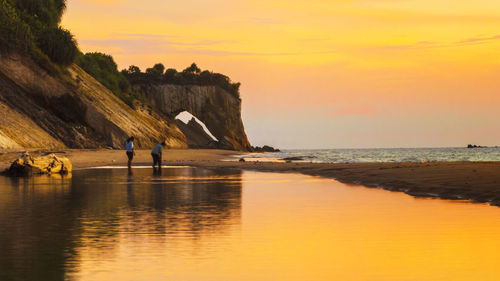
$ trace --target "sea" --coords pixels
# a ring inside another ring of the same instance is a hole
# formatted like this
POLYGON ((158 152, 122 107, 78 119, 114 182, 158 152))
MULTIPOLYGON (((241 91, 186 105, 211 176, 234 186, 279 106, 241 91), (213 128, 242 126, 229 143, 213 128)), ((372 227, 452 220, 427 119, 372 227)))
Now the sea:
POLYGON ((353 163, 376 162, 443 162, 466 161, 500 161, 500 147, 487 147, 473 148, 451 147, 443 148, 387 148, 353 149, 312 149, 302 150, 296 149, 284 150, 274 153, 253 153, 245 155, 239 155, 236 157, 243 157, 248 160, 260 161, 284 161, 288 160, 296 162, 331 163, 353 163))

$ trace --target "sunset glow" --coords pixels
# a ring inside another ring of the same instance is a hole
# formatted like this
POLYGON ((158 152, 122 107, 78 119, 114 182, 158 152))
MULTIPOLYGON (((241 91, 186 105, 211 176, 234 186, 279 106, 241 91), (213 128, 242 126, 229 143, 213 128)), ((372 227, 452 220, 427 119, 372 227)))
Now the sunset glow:
POLYGON ((500 2, 496 0, 461 1, 401 0, 315 0, 311 1, 281 0, 234 1, 224 0, 205 1, 197 0, 176 1, 154 0, 133 1, 129 0, 68 0, 68 9, 62 24, 74 34, 84 52, 97 51, 112 54, 121 69, 133 64, 145 69, 158 62, 182 70, 194 61, 202 68, 223 73, 242 84, 243 118, 249 139, 255 145, 269 144, 283 148, 393 147, 461 146, 471 143, 486 145, 500 145, 500 124, 497 106, 500 101, 500 2))

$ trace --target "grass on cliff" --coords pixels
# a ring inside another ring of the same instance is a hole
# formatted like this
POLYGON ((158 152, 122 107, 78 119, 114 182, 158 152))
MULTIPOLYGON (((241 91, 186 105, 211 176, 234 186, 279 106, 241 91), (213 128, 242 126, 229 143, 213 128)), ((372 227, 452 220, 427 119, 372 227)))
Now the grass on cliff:
POLYGON ((101 53, 95 52, 93 53, 80 54, 76 62, 83 70, 92 76, 128 105, 135 109, 134 101, 141 99, 137 94, 132 91, 130 83, 122 73, 118 71, 117 66, 112 56, 101 53))
POLYGON ((53 75, 62 73, 64 67, 69 65, 74 62, 79 52, 76 41, 71 33, 60 26, 60 21, 66 7, 66 0, 0 0, 0 51, 3 53, 15 52, 30 56, 39 65, 53 75))
POLYGON ((131 84, 146 83, 165 83, 182 85, 218 86, 238 98, 240 83, 232 83, 229 77, 222 74, 200 69, 194 64, 180 72, 171 68, 167 69, 161 64, 157 64, 143 73, 138 67, 132 66, 127 70, 119 72, 116 64, 111 56, 100 53, 89 53, 84 55, 80 53, 74 36, 67 30, 60 26, 61 18, 66 8, 66 0, 0 0, 0 53, 7 53, 12 52, 31 57, 37 64, 52 75, 67 78, 68 74, 66 67, 75 62, 83 69, 134 109, 134 102, 141 99, 131 88, 131 84))
POLYGON ((222 74, 204 70, 203 72, 194 62, 192 65, 180 72, 173 68, 165 69, 164 64, 158 63, 151 68, 147 68, 145 72, 141 72, 139 67, 132 65, 126 70, 122 70, 123 75, 129 80, 131 84, 138 84, 163 83, 179 85, 217 86, 225 90, 235 97, 240 98, 239 90, 240 86, 240 83, 232 83, 229 77, 222 74))

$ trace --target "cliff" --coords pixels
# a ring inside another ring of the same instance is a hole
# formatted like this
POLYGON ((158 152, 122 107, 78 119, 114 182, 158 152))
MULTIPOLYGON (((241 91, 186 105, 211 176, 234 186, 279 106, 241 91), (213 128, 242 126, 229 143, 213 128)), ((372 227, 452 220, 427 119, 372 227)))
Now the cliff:
POLYGON ((131 135, 135 135, 137 147, 142 148, 150 147, 165 139, 169 147, 180 148, 187 147, 186 138, 177 127, 174 120, 165 115, 149 109, 142 109, 134 110, 125 104, 111 92, 77 66, 72 64, 67 70, 69 74, 59 77, 55 77, 48 74, 30 59, 16 54, 7 55, 0 55, 0 150, 16 150, 28 148, 56 149, 63 148, 91 148, 106 147, 121 148, 126 138, 131 135))
POLYGON ((251 150, 243 128, 240 115, 240 101, 237 97, 240 84, 231 82, 228 77, 218 73, 203 72, 194 64, 180 74, 170 69, 164 72, 164 66, 159 63, 145 73, 140 73, 139 67, 131 67, 129 75, 146 77, 150 75, 167 78, 182 78, 179 83, 184 84, 192 78, 202 78, 207 82, 218 85, 230 93, 217 87, 175 86, 170 85, 157 86, 150 82, 140 86, 144 98, 152 104, 138 105, 137 94, 132 91, 127 76, 118 70, 116 64, 111 56, 99 53, 80 54, 76 40, 71 33, 60 25, 66 0, 54 1, 3 1, 0 8, 0 152, 6 150, 77 148, 123 147, 125 139, 134 135, 137 148, 148 148, 164 140, 170 148, 187 148, 187 139, 175 122, 175 113, 185 110, 192 112, 205 122, 220 140, 218 146, 230 149, 251 150))
POLYGON ((204 130, 202 126, 193 118, 186 124, 182 121, 177 119, 176 123, 178 127, 183 133, 186 137, 188 146, 190 148, 218 148, 218 143, 211 138, 204 130))
POLYGON ((241 100, 237 97, 231 94, 217 86, 175 85, 160 83, 139 83, 133 85, 133 89, 143 97, 154 108, 165 114, 170 118, 175 118, 175 116, 184 111, 188 111, 202 121, 214 136, 219 140, 218 147, 226 149, 251 151, 252 149, 246 135, 241 117, 241 100))

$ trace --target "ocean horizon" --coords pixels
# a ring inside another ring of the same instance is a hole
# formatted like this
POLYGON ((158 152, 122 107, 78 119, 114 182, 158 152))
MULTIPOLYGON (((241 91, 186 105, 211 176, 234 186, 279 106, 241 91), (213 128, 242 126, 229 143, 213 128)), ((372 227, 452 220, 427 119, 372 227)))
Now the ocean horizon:
POLYGON ((279 152, 265 153, 254 153, 243 155, 246 158, 260 158, 318 163, 356 163, 379 162, 447 162, 464 161, 468 162, 481 161, 500 161, 500 147, 479 147, 475 148, 459 147, 444 147, 422 148, 350 148, 328 149, 284 149, 279 152))

